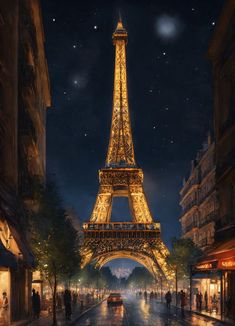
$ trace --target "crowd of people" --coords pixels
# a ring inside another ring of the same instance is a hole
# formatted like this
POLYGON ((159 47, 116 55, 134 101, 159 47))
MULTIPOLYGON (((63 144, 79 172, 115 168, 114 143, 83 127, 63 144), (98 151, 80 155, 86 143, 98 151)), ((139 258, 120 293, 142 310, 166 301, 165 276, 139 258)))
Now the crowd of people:
MULTIPOLYGON (((64 312, 65 317, 66 321, 71 319, 72 312, 77 310, 78 308, 81 310, 93 303, 94 303, 95 293, 88 293, 84 294, 76 291, 71 291, 66 288, 64 292, 57 292, 56 297, 56 310, 61 313, 64 312)), ((40 317, 41 311, 42 306, 45 306, 45 302, 43 305, 38 291, 37 293, 34 288, 32 291, 32 308, 33 316, 36 320, 40 317)), ((46 307, 42 307, 45 309, 46 308, 50 314, 52 311, 52 299, 47 301, 46 307)))

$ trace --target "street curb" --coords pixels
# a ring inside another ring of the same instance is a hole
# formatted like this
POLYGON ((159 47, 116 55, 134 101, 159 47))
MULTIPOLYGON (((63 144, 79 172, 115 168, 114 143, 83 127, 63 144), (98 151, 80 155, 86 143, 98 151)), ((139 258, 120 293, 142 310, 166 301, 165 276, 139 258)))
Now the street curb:
POLYGON ((107 299, 105 298, 103 299, 99 302, 95 304, 81 313, 81 314, 68 324, 70 326, 75 325, 76 322, 88 312, 93 309, 107 299))

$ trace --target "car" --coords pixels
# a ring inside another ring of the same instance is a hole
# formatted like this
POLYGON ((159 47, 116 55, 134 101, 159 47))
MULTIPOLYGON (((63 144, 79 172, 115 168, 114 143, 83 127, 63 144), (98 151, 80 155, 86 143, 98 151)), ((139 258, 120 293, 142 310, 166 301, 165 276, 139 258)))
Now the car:
POLYGON ((120 293, 110 293, 110 294, 107 299, 107 304, 118 304, 122 305, 123 303, 123 301, 122 297, 120 293))

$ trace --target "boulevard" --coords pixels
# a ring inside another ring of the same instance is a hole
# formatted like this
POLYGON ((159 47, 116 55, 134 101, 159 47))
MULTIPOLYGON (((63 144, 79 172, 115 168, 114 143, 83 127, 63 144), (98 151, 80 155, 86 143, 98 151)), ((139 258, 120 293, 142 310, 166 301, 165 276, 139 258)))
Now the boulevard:
POLYGON ((220 326, 222 323, 210 320, 206 317, 201 316, 185 312, 185 316, 183 319, 179 310, 176 315, 176 308, 172 306, 169 312, 164 304, 155 300, 146 300, 142 297, 137 296, 130 294, 123 294, 124 304, 117 306, 108 306, 106 300, 105 300, 99 305, 92 309, 79 319, 75 325, 84 326, 135 326, 178 326, 182 325, 203 326, 205 325, 210 326, 220 326))

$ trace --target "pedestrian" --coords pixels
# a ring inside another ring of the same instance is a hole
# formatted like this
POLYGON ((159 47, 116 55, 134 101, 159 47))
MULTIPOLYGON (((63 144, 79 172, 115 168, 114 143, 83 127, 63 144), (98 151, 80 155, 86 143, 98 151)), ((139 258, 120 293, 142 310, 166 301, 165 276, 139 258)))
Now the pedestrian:
POLYGON ((36 299, 36 308, 35 310, 36 314, 35 314, 37 319, 39 319, 41 310, 41 301, 40 296, 38 291, 36 294, 35 301, 36 299))
POLYGON ((32 292, 32 298, 31 296, 32 305, 33 317, 36 318, 37 314, 37 297, 35 289, 33 289, 32 292))
POLYGON ((199 309, 201 312, 202 308, 202 294, 200 291, 199 295, 199 299, 198 297, 199 303, 199 309))
POLYGON ((1 314, 1 318, 5 326, 5 323, 7 326, 8 322, 8 310, 9 306, 8 302, 7 293, 5 292, 2 293, 2 297, 1 314))
POLYGON ((181 316, 184 317, 185 315, 184 309, 186 305, 186 295, 184 291, 182 290, 181 289, 180 295, 181 311, 181 316))
POLYGON ((78 299, 78 294, 74 291, 73 290, 72 298, 73 308, 76 308, 78 299))
POLYGON ((145 290, 144 293, 144 297, 146 301, 147 299, 147 291, 145 290))
POLYGON ((72 311, 71 310, 71 293, 67 288, 64 293, 64 302, 65 312, 65 316, 66 320, 70 320, 71 318, 72 311))
POLYGON ((199 293, 196 293, 196 309, 199 310, 199 293))
POLYGON ((172 296, 170 291, 168 291, 165 296, 166 303, 167 309, 170 309, 171 302, 172 300, 172 296))
POLYGON ((204 298, 205 304, 205 308, 207 312, 208 310, 208 296, 207 291, 205 291, 204 298))

